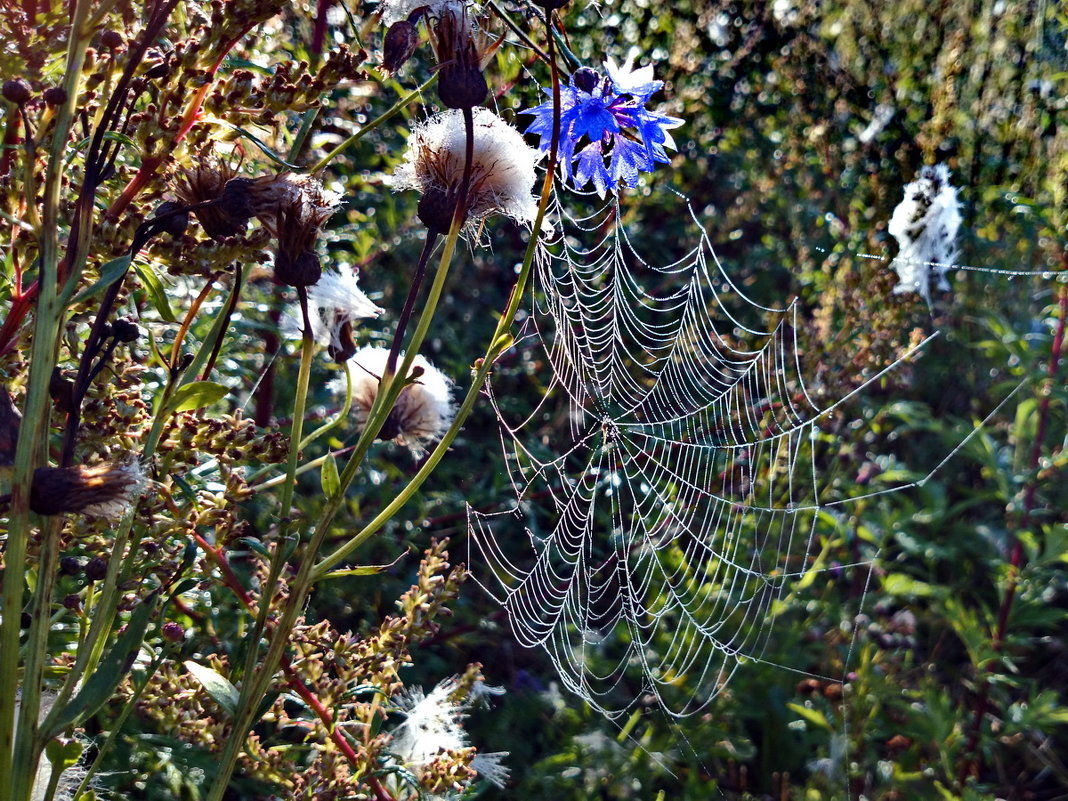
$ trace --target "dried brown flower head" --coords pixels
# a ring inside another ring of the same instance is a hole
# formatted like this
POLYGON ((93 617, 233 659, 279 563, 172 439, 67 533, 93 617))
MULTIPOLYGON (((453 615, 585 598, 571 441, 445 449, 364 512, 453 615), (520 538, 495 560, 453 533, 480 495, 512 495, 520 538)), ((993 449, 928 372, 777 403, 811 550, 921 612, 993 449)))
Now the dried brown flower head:
POLYGON ((449 109, 472 108, 482 104, 488 95, 488 86, 483 73, 488 57, 495 48, 487 48, 479 41, 468 17, 466 5, 458 2, 448 2, 442 6, 432 26, 432 42, 439 65, 437 90, 442 103, 449 109))
POLYGON ((249 196, 251 210, 277 239, 277 250, 275 260, 275 278, 279 283, 296 287, 307 287, 317 283, 323 271, 314 248, 323 224, 333 215, 341 196, 324 188, 318 180, 310 176, 283 173, 276 176, 256 179, 251 186, 249 196))
POLYGON ((210 158, 189 170, 181 173, 175 185, 175 192, 182 205, 194 207, 194 213, 208 235, 214 239, 220 240, 242 233, 253 214, 249 199, 250 179, 235 177, 237 171, 210 158))
POLYGON ((82 513, 97 516, 118 517, 125 513, 144 487, 145 477, 140 462, 132 460, 125 463, 101 463, 93 466, 43 467, 34 471, 30 495, 30 508, 40 515, 54 515, 66 513, 82 513))

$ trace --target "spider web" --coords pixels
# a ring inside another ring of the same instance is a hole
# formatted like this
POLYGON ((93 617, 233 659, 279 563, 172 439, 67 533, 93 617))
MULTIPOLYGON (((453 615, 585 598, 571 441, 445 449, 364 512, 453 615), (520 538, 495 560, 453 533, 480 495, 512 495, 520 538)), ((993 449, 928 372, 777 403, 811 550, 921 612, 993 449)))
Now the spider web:
POLYGON ((705 709, 745 659, 762 659, 781 602, 812 567, 818 511, 824 506, 817 455, 821 445, 818 423, 847 398, 822 408, 813 401, 802 373, 796 334, 798 307, 768 308, 746 297, 732 281, 688 204, 685 209, 699 235, 693 248, 665 267, 649 262, 632 247, 615 200, 583 217, 569 217, 556 199, 556 232, 539 246, 531 324, 554 377, 536 409, 519 421, 509 421, 489 382, 486 387, 499 420, 506 468, 518 500, 514 509, 488 514, 469 509, 469 530, 485 574, 475 576, 507 610, 514 635, 522 645, 546 650, 565 686, 609 718, 619 717, 644 698, 678 718, 705 709), (522 548, 515 547, 520 526, 526 531, 522 548))

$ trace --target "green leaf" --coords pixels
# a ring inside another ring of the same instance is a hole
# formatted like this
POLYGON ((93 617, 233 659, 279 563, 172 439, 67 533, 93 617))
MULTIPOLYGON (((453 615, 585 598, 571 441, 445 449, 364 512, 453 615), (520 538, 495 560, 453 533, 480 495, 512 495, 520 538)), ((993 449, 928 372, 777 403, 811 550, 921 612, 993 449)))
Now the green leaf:
POLYGON ((167 413, 196 410, 222 399, 230 391, 225 385, 209 381, 196 381, 182 386, 173 394, 167 409, 167 413))
POLYGON ((178 322, 171 309, 165 288, 156 274, 147 266, 134 262, 133 267, 143 285, 150 300, 163 320, 167 322, 178 322))
POLYGON ((808 723, 819 728, 829 731, 833 731, 833 728, 823 713, 817 710, 809 708, 803 705, 789 702, 786 706, 795 712, 808 723))
POLYGON ((45 755, 55 772, 61 772, 77 764, 81 757, 84 750, 83 743, 76 739, 65 741, 53 739, 45 746, 45 755))
POLYGON ((58 714, 48 727, 44 737, 51 739, 67 729, 87 719, 109 701, 118 685, 131 668, 144 639, 149 622, 158 602, 158 590, 143 600, 133 611, 128 622, 112 648, 101 660, 95 671, 88 678, 80 690, 58 714))
POLYGON ((239 698, 239 692, 235 686, 213 669, 201 665, 191 660, 187 660, 183 663, 186 668, 208 693, 232 719, 236 714, 239 698))
POLYGON ((270 159, 281 166, 294 172, 301 173, 306 171, 306 168, 289 163, 275 153, 261 140, 253 134, 240 126, 231 126, 237 132, 251 141, 270 159))
POLYGON ((327 453, 321 469, 321 484, 325 497, 329 500, 335 498, 338 494, 340 490, 340 479, 335 459, 332 453, 327 453))
POLYGON ((410 548, 401 553, 393 562, 387 564, 373 565, 365 565, 331 571, 323 575, 322 579, 338 578, 352 576, 363 576, 379 574, 397 565, 399 561, 409 554, 411 550, 410 548))
POLYGON ((883 592, 888 595, 903 597, 916 597, 927 598, 940 596, 945 594, 943 588, 934 586, 899 573, 895 573, 886 576, 883 580, 883 592))
POLYGON ((100 293, 114 282, 121 279, 129 269, 132 260, 130 254, 112 260, 104 264, 100 269, 100 276, 96 282, 75 296, 72 303, 81 303, 100 293))
POLYGON ((269 560, 271 556, 270 552, 264 544, 260 541, 250 537, 240 537, 234 543, 234 545, 242 545, 252 551, 269 560))

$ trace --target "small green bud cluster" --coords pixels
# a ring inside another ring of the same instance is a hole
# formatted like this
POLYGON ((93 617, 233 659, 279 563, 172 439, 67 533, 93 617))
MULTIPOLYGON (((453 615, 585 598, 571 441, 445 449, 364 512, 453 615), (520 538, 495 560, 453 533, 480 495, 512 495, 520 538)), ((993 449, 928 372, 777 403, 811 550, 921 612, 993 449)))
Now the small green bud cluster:
POLYGON ((251 462, 273 464, 284 462, 288 456, 289 441, 280 431, 260 431, 251 419, 244 418, 238 413, 211 418, 195 412, 180 412, 172 417, 165 427, 159 450, 177 463, 197 465, 207 456, 229 465, 251 462))

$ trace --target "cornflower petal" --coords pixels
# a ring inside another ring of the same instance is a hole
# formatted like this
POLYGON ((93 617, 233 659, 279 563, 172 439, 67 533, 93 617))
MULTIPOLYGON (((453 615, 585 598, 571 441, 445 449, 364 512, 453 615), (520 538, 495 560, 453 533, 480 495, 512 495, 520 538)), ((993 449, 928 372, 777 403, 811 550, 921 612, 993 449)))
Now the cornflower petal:
MULTIPOLYGON (((675 149, 674 141, 668 131, 682 124, 682 120, 648 110, 644 107, 653 94, 663 87, 663 82, 654 80, 652 66, 633 69, 633 54, 622 67, 609 58, 605 64, 607 78, 591 69, 583 68, 572 73, 569 84, 561 87, 559 163, 565 180, 580 189, 591 183, 602 197, 621 182, 630 188, 636 186, 641 172, 651 171, 657 163, 669 163, 666 148, 675 149)), ((553 103, 549 101, 522 112, 534 117, 525 132, 539 136, 539 148, 542 153, 550 149, 553 130, 553 103)))

